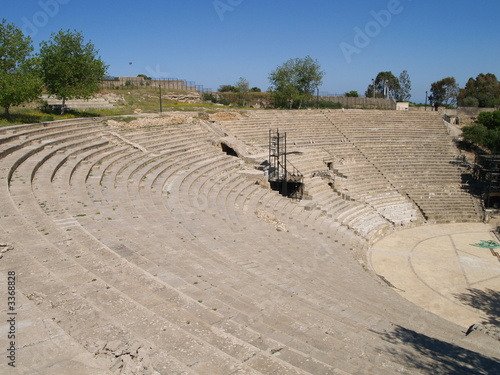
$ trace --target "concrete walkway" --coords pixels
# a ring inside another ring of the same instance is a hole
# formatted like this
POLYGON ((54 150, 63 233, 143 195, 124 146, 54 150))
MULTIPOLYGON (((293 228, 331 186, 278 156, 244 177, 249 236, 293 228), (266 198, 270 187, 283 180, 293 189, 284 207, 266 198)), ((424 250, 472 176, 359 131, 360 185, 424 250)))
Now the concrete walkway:
POLYGON ((417 305, 463 327, 467 327, 475 323, 491 323, 498 322, 500 318, 500 308, 498 304, 500 293, 500 262, 497 255, 500 251, 471 246, 483 240, 497 240, 490 225, 475 223, 461 223, 423 226, 393 233, 375 244, 370 251, 369 258, 372 267, 379 276, 405 298, 417 305))

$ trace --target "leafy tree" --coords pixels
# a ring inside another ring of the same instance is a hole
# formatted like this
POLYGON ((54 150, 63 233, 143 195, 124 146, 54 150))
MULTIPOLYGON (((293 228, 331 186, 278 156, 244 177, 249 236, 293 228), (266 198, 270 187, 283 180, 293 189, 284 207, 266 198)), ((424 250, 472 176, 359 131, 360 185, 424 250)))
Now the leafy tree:
POLYGON ((369 84, 366 91, 365 92, 365 97, 370 98, 379 98, 383 97, 383 94, 376 92, 374 94, 374 86, 373 84, 369 84))
POLYGON ((479 101, 476 96, 477 96, 476 80, 471 77, 466 84, 466 86, 462 89, 460 91, 457 99, 460 106, 471 107, 479 107, 479 101))
POLYGON ((0 24, 0 105, 4 108, 6 118, 10 119, 10 107, 33 101, 38 98, 41 93, 42 86, 42 82, 39 76, 38 66, 36 58, 32 57, 33 48, 31 44, 31 40, 29 36, 24 36, 21 30, 12 24, 8 24, 4 18, 0 24))
POLYGON ((488 133, 488 129, 484 125, 480 124, 473 124, 475 125, 467 126, 463 127, 462 131, 462 135, 464 140, 476 145, 484 145, 487 138, 488 133))
POLYGON ((399 88, 400 89, 396 90, 395 99, 398 101, 408 101, 411 97, 411 81, 408 73, 406 70, 402 71, 399 77, 399 88))
POLYGON ((235 87, 238 91, 238 92, 245 93, 249 91, 249 82, 245 79, 242 77, 240 77, 240 78, 236 84, 235 87))
POLYGON ((492 112, 483 112, 479 114, 478 118, 477 123, 485 126, 486 128, 491 129, 500 128, 500 111, 496 111, 492 112))
POLYGON ((234 86, 230 85, 222 85, 218 88, 218 92, 236 92, 236 88, 234 86))
POLYGON ((375 98, 381 98, 390 97, 395 98, 397 93, 400 89, 400 85, 399 81, 389 70, 388 72, 380 72, 375 79, 375 82, 369 85, 365 93, 366 97, 374 97, 374 89, 375 91, 375 98))
POLYGON ((212 103, 216 103, 217 101, 217 97, 211 93, 204 93, 202 97, 203 100, 206 101, 211 101, 212 103))
POLYGON ((139 74, 136 76, 140 78, 141 77, 145 79, 146 80, 152 80, 152 78, 144 74, 139 74))
POLYGON ((64 113, 66 99, 89 99, 98 91, 101 80, 105 77, 108 66, 98 57, 98 52, 90 42, 84 44, 84 39, 82 33, 61 30, 56 34, 53 33, 49 42, 45 41, 41 43, 40 53, 42 73, 46 87, 50 95, 53 95, 62 100, 61 114, 64 113))
POLYGON ((462 99, 458 101, 459 105, 463 107, 479 107, 479 100, 475 97, 469 96, 462 99))
POLYGON ((492 112, 481 112, 476 123, 470 126, 465 126, 462 130, 464 140, 474 144, 488 148, 492 153, 500 153, 500 111, 496 111, 492 112))
POLYGON ((500 131, 499 127, 494 129, 490 130, 488 134, 488 141, 487 146, 491 151, 494 154, 499 154, 500 152, 500 131))
POLYGON ((301 108, 302 104, 313 95, 315 90, 322 84, 322 79, 325 73, 319 69, 321 68, 317 60, 313 60, 309 55, 304 58, 300 58, 290 59, 282 65, 277 67, 269 76, 269 80, 271 84, 270 90, 274 99, 275 106, 301 108))
POLYGON ((244 106, 245 106, 247 93, 250 91, 249 84, 248 80, 242 77, 241 76, 235 86, 236 89, 239 94, 240 104, 244 106))
POLYGON ((495 75, 490 73, 484 74, 480 73, 476 78, 477 79, 470 78, 464 88, 460 90, 458 97, 458 104, 461 106, 472 106, 477 102, 475 106, 484 107, 493 107, 496 105, 500 104, 500 84, 495 75))
POLYGON ((347 92, 343 95, 346 97, 359 97, 359 95, 357 91, 351 90, 353 91, 347 92))
POLYGON ((250 90, 250 92, 261 92, 261 89, 258 87, 252 87, 250 90))
POLYGON ((459 92, 459 88, 454 77, 448 77, 439 81, 432 83, 430 93, 429 100, 436 108, 442 105, 450 105, 456 104, 457 98, 459 92))

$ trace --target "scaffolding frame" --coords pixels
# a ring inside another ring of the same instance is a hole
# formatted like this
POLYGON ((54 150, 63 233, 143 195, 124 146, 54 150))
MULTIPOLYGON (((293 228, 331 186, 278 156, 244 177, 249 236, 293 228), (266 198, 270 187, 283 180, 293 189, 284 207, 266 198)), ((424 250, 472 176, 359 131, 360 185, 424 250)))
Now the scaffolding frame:
POLYGON ((269 182, 280 185, 280 193, 288 197, 288 185, 291 183, 298 185, 302 184, 303 176, 298 169, 293 166, 294 165, 287 160, 287 139, 286 132, 281 134, 278 129, 269 129, 269 169, 268 178, 269 182))

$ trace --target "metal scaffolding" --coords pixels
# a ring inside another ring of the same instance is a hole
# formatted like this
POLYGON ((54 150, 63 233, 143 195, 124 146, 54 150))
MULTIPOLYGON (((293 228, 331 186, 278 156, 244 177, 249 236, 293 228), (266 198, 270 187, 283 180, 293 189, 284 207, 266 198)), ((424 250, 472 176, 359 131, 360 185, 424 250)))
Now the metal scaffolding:
POLYGON ((303 176, 287 159, 287 150, 286 133, 280 134, 279 129, 271 129, 269 132, 269 170, 268 179, 271 184, 277 186, 282 195, 289 196, 289 189, 293 195, 298 192, 303 182, 303 176))

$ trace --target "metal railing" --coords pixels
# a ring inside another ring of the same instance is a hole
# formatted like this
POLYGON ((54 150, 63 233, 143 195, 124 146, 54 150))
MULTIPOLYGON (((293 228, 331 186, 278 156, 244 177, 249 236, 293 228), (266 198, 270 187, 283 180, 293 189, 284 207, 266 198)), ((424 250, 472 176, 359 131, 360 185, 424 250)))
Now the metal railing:
POLYGON ((202 93, 209 93, 213 92, 211 88, 206 88, 202 85, 197 85, 195 81, 190 81, 174 78, 161 78, 129 77, 108 77, 101 81, 100 86, 101 89, 113 89, 128 88, 132 89, 153 87, 161 87, 162 89, 169 90, 190 91, 202 93))

